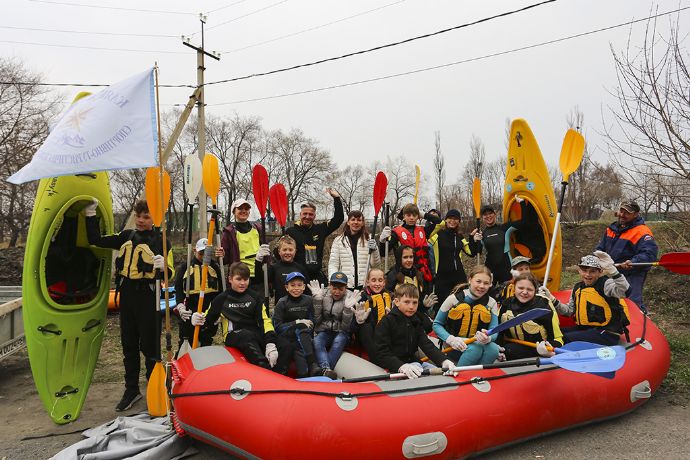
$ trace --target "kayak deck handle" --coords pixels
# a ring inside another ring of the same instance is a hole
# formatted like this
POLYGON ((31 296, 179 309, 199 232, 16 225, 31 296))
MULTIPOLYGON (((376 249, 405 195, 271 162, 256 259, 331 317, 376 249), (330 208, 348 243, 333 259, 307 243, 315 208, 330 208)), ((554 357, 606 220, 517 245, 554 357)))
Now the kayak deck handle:
POLYGON ((62 334, 62 331, 58 329, 58 330, 49 329, 49 328, 42 326, 38 326, 37 330, 40 332, 45 333, 49 333, 53 334, 58 335, 58 336, 62 334))

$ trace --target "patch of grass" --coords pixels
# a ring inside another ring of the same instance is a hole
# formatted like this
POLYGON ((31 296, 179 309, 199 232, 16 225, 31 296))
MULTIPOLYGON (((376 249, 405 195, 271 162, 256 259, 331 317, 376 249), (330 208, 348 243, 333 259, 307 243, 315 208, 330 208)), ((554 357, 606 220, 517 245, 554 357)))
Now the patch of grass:
POLYGON ((690 398, 690 333, 687 331, 682 331, 666 330, 662 328, 671 348, 671 363, 668 375, 663 383, 662 388, 666 391, 670 392, 678 396, 682 396, 686 398, 690 398))

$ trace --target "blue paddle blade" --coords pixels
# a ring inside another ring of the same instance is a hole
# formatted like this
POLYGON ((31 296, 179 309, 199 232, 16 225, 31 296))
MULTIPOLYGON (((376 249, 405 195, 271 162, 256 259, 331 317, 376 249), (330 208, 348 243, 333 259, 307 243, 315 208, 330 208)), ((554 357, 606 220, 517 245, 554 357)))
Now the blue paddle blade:
POLYGON ((552 314, 552 310, 544 308, 536 308, 527 311, 518 315, 511 319, 502 323, 495 327, 487 331, 488 335, 499 333, 521 324, 528 321, 544 316, 548 314, 552 314))
MULTIPOLYGON (((595 343, 580 341, 576 341, 565 344, 563 347, 554 348, 555 353, 564 353, 584 350, 597 348, 601 348, 603 346, 595 343)), ((609 379, 613 379, 615 376, 615 372, 594 372, 591 374, 597 376, 609 379)))
POLYGON ((330 377, 322 376, 314 376, 312 377, 299 378, 295 380, 301 381, 314 382, 324 382, 333 383, 335 382, 340 384, 341 380, 335 380, 328 378, 330 377))
POLYGON ((624 365, 626 352, 624 347, 620 346, 614 346, 612 347, 602 347, 569 352, 567 353, 558 354, 551 358, 541 359, 541 363, 545 363, 554 364, 564 369, 584 373, 599 373, 612 372, 618 370, 624 365))

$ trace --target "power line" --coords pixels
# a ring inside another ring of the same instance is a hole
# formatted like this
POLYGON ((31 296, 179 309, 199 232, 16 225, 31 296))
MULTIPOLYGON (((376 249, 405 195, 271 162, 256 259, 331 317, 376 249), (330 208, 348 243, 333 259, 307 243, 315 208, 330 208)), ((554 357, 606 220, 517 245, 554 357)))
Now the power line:
POLYGON ((208 14, 225 9, 236 5, 242 3, 246 2, 248 0, 240 0, 238 1, 230 4, 207 11, 206 14, 208 14))
POLYGON ((0 42, 5 43, 38 46, 56 47, 65 48, 71 48, 112 51, 140 52, 151 53, 174 54, 191 54, 193 53, 182 51, 149 50, 141 49, 111 48, 79 45, 63 45, 48 43, 31 42, 7 40, 0 40, 0 42))
MULTIPOLYGON (((0 81, 0 84, 5 85, 32 86, 65 87, 107 87, 112 84, 81 83, 47 83, 37 82, 15 81, 0 81)), ((164 88, 197 88, 197 85, 183 84, 160 84, 159 87, 164 88)))
POLYGON ((69 33, 78 34, 97 35, 120 36, 145 37, 157 37, 174 38, 179 37, 179 35, 157 34, 143 34, 125 33, 105 32, 89 31, 67 30, 57 29, 39 28, 21 27, 0 25, 0 28, 5 29, 22 30, 33 31, 48 32, 69 33))
POLYGON ((409 71, 366 79, 357 81, 300 91, 276 95, 243 100, 212 104, 206 104, 209 106, 215 106, 228 105, 267 100, 319 92, 323 91, 368 83, 424 72, 487 59, 536 48, 569 40, 634 24, 690 9, 690 7, 685 7, 674 10, 639 19, 568 36, 508 50, 439 65, 417 69, 409 71))
POLYGON ((70 2, 64 2, 48 0, 28 0, 33 2, 59 5, 91 8, 115 10, 139 12, 150 13, 172 14, 179 15, 196 15, 196 13, 187 12, 183 12, 164 10, 138 9, 133 8, 117 7, 106 6, 98 5, 94 5, 70 2))
POLYGON ((220 52, 224 54, 230 54, 277 41, 302 34, 308 32, 316 30, 348 20, 368 14, 407 1, 408 0, 399 0, 376 8, 361 12, 326 23, 295 32, 252 44, 236 49, 220 52))
POLYGON ((434 32, 371 48, 354 52, 347 53, 339 56, 327 58, 311 62, 265 72, 252 74, 206 83, 206 86, 243 80, 251 78, 269 75, 311 66, 342 59, 400 45, 414 41, 431 37, 459 29, 468 27, 529 10, 546 4, 554 2, 558 0, 546 0, 539 3, 529 5, 525 7, 484 18, 471 22, 448 28, 434 32))
POLYGON ((262 8, 231 19, 210 27, 206 27, 206 31, 208 31, 227 24, 247 17, 269 9, 277 6, 281 4, 285 3, 290 0, 282 0, 262 8))

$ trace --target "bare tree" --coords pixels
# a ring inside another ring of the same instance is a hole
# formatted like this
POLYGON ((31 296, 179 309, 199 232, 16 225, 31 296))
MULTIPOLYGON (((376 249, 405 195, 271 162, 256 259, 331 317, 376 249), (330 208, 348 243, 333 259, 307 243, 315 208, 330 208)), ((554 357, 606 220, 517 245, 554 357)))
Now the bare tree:
MULTIPOLYGON (((649 19, 641 47, 636 47, 629 40, 625 49, 619 52, 611 48, 618 79, 618 86, 613 92, 618 102, 617 106, 608 108, 614 120, 605 130, 610 154, 620 167, 627 187, 634 190, 643 190, 650 179, 648 172, 653 171, 655 175, 681 181, 677 190, 685 190, 690 178, 690 78, 686 62, 688 52, 679 34, 680 30, 679 17, 670 21, 670 31, 666 37, 657 31, 657 19, 649 19)), ((688 196, 679 196, 672 206, 684 208, 689 200, 688 196)), ((668 193, 678 194, 669 188, 668 193)), ((686 213, 684 219, 690 218, 686 213)))
POLYGON ((415 170, 414 165, 409 162, 405 156, 401 155, 392 158, 387 157, 386 162, 383 168, 385 170, 388 180, 388 191, 387 196, 391 204, 391 215, 395 217, 406 203, 411 202, 414 195, 415 181, 415 170))
POLYGON ((353 210, 360 210, 364 212, 365 207, 372 198, 372 189, 368 187, 367 174, 364 167, 360 165, 348 166, 338 172, 332 179, 333 186, 340 194, 342 199, 344 210, 346 214, 353 210))
POLYGON ((445 185, 446 174, 445 171, 445 160, 441 150, 440 131, 434 131, 435 143, 434 170, 434 174, 436 181, 436 207, 440 209, 443 204, 443 192, 445 185))

